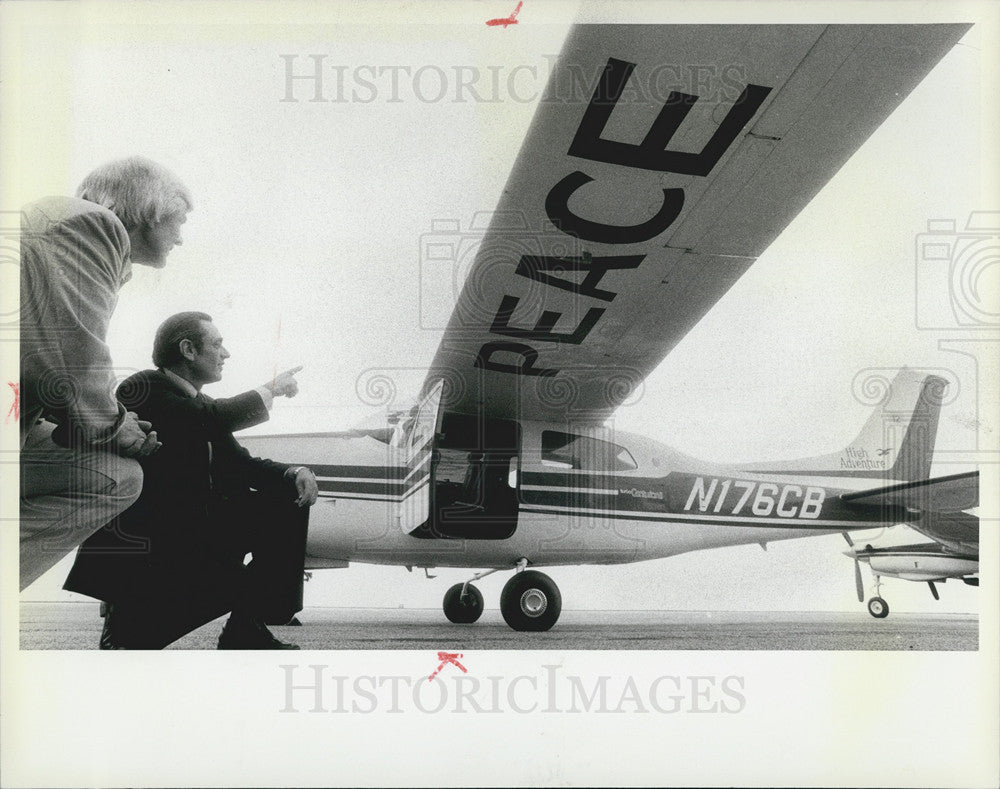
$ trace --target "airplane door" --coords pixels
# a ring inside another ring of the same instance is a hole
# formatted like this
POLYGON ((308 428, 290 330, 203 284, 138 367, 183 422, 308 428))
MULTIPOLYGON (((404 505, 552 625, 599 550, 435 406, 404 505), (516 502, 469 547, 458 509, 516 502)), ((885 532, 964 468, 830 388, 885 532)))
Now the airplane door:
POLYGON ((438 381, 421 402, 414 413, 397 424, 390 446, 395 450, 398 464, 402 467, 403 483, 401 497, 396 512, 400 527, 407 535, 426 523, 430 517, 430 475, 433 440, 437 424, 443 381, 438 381))
POLYGON ((520 428, 514 421, 445 412, 442 416, 436 438, 432 471, 432 509, 431 534, 436 537, 468 539, 507 539, 516 531, 518 515, 518 478, 520 447, 520 428))

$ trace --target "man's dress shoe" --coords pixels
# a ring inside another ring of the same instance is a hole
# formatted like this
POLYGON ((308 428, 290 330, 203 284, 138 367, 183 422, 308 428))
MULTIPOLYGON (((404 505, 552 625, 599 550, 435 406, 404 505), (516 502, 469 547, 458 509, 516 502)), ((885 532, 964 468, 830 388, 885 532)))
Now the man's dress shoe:
POLYGON ((242 619, 236 622, 232 616, 227 621, 220 635, 218 642, 218 649, 266 650, 271 649, 298 650, 299 646, 295 644, 280 641, 262 623, 255 619, 242 619))

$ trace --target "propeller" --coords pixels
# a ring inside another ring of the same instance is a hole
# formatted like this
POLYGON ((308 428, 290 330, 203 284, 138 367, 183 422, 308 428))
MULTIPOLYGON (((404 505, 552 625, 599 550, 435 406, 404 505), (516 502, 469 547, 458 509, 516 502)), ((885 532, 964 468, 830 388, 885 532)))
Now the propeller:
POLYGON ((864 601, 864 590, 862 574, 860 566, 860 562, 858 558, 854 543, 847 532, 842 532, 843 535, 848 544, 852 549, 851 555, 853 556, 854 562, 856 590, 859 603, 864 601))

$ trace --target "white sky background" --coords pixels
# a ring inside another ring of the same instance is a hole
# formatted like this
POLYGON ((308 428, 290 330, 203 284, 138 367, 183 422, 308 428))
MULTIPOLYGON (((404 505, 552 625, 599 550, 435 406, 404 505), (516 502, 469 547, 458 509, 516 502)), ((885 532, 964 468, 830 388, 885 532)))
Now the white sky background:
MULTIPOLYGON (((359 383, 376 370, 399 380, 399 402, 414 394, 438 345, 444 313, 420 314, 420 241, 437 219, 456 219, 466 229, 474 213, 495 207, 555 55, 572 19, 571 7, 550 5, 541 19, 499 31, 461 13, 453 24, 432 15, 424 26, 352 24, 348 6, 335 25, 141 25, 123 20, 25 29, 20 82, 18 203, 50 194, 70 194, 93 165, 137 152, 166 164, 189 185, 197 204, 164 271, 135 266, 132 281, 123 288, 108 340, 122 375, 147 367, 155 327, 173 312, 195 308, 212 313, 232 354, 223 381, 206 390, 218 397, 237 393, 292 365, 305 364, 298 398, 277 400, 270 422, 252 432, 342 430, 378 409, 358 396, 359 383), (324 102, 313 102, 313 83, 297 83, 287 98, 283 54, 294 54, 296 73, 312 73, 311 54, 325 55, 324 102), (408 65, 394 89, 391 74, 365 70, 408 65), (457 86, 458 67, 481 98, 457 86)), ((688 454, 718 462, 790 458, 837 450, 852 439, 869 411, 851 395, 854 377, 870 368, 916 367, 951 370, 966 387, 943 412, 938 447, 965 450, 997 444, 995 342, 981 357, 978 372, 968 356, 938 348, 954 332, 918 329, 915 318, 915 238, 931 219, 955 219, 961 229, 970 210, 993 208, 984 169, 980 30, 973 29, 647 381, 643 389, 615 418, 619 428, 649 435, 688 454)), ((641 608, 859 610, 843 539, 836 536, 773 544, 767 552, 747 546, 611 568, 559 568, 553 572, 568 608, 641 608)), ((307 604, 437 606, 446 587, 466 572, 443 570, 433 584, 402 569, 355 566, 346 571, 321 571, 307 586, 307 604)), ((978 591, 953 581, 935 604, 924 585, 889 580, 883 591, 894 610, 976 611, 978 591)), ((23 599, 72 598, 59 590, 67 562, 34 584, 23 599)), ((488 605, 495 607, 504 575, 482 581, 488 605)), ((955 322, 940 308, 935 326, 955 322)), ((969 468, 938 465, 939 475, 969 468)))

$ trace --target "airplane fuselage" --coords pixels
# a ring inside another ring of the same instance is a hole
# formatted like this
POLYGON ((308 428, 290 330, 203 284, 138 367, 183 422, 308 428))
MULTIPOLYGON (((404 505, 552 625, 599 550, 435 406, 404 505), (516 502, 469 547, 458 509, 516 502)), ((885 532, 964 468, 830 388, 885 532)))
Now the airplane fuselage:
POLYGON ((491 494, 481 488, 466 499, 477 496, 482 523, 508 523, 510 536, 490 538, 444 536, 428 522, 444 516, 436 502, 447 482, 441 450, 428 451, 424 460, 407 466, 391 445, 364 434, 322 434, 245 439, 251 452, 312 467, 319 481, 320 497, 311 514, 307 568, 335 567, 350 562, 431 567, 503 568, 526 558, 532 566, 626 563, 665 557, 694 550, 757 543, 879 527, 898 519, 900 513, 843 503, 840 494, 872 485, 872 477, 864 479, 760 473, 699 462, 642 436, 596 428, 552 431, 549 424, 522 422, 518 450, 503 458, 507 472, 501 475, 503 510, 490 520, 491 494), (553 447, 552 435, 576 437, 584 458, 563 447, 553 447), (405 529, 407 518, 420 528, 405 529))

